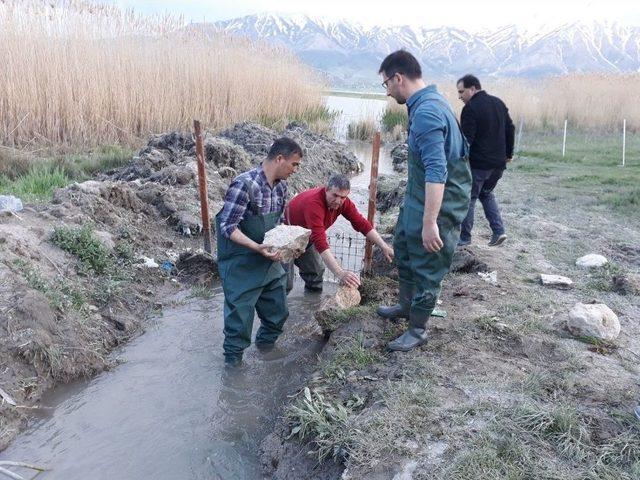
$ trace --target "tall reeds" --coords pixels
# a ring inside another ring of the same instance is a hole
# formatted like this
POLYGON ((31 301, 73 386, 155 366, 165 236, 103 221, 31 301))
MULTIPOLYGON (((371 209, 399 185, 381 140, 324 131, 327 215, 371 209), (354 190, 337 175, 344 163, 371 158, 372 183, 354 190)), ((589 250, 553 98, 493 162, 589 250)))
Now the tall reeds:
MULTIPOLYGON (((631 132, 640 132, 640 74, 591 74, 571 74, 535 80, 517 79, 480 79, 483 87, 488 93, 500 97, 508 107, 513 121, 517 125, 522 121, 525 128, 539 130, 557 130, 562 128, 566 118, 572 130, 580 130, 621 131, 623 118, 627 120, 627 129, 631 132)), ((406 128, 406 108, 389 99, 389 103, 382 118, 382 126, 390 132, 397 124, 406 128)), ((439 90, 448 100, 458 117, 464 104, 457 98, 455 79, 440 79, 435 81, 439 90)))
POLYGON ((144 17, 133 12, 81 1, 40 2, 6 0, 0 4, 0 144, 13 147, 90 147, 103 144, 138 144, 149 134, 174 129, 189 129, 194 118, 200 119, 208 128, 220 128, 242 120, 264 118, 304 118, 306 112, 315 111, 322 106, 321 87, 311 69, 303 65, 291 54, 283 50, 224 35, 200 25, 185 25, 180 17, 144 17))

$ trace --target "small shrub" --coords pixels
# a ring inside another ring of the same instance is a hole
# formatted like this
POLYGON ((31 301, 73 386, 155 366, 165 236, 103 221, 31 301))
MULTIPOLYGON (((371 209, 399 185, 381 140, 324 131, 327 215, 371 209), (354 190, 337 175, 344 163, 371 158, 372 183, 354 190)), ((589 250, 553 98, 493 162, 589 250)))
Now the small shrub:
POLYGON ((99 274, 104 273, 107 268, 111 265, 112 261, 107 250, 101 242, 93 235, 93 231, 90 224, 80 228, 56 227, 50 240, 62 249, 78 257, 83 267, 90 269, 99 274))

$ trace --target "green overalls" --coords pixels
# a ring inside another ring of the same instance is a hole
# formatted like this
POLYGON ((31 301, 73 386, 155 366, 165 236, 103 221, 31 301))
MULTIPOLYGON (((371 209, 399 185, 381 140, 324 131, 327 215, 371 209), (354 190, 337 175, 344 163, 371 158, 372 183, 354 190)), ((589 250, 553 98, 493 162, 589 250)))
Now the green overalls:
MULTIPOLYGON (((282 332, 284 323, 288 316, 288 310, 286 302, 286 289, 285 272, 280 262, 272 262, 259 253, 237 244, 221 234, 219 212, 216 217, 217 247, 218 268, 221 276, 225 299, 224 308, 224 354, 227 360, 241 358, 244 350, 250 345, 254 316, 256 310, 261 321, 261 325, 256 335, 256 343, 266 345, 273 344, 282 332)), ((277 226, 282 215, 282 211, 265 214, 259 213, 249 187, 250 202, 247 208, 251 213, 239 223, 238 227, 242 233, 257 243, 263 243, 265 232, 277 226)))
POLYGON ((399 273, 399 282, 415 292, 411 305, 411 311, 423 316, 429 316, 434 308, 440 291, 442 280, 449 270, 460 232, 460 225, 467 213, 469 204, 471 184, 471 174, 468 161, 465 156, 449 155, 447 162, 447 176, 441 209, 437 219, 439 233, 444 245, 438 252, 432 253, 425 249, 422 242, 422 231, 425 195, 425 169, 420 157, 409 148, 408 157, 408 181, 403 205, 400 210, 395 230, 394 243, 395 260, 399 273))

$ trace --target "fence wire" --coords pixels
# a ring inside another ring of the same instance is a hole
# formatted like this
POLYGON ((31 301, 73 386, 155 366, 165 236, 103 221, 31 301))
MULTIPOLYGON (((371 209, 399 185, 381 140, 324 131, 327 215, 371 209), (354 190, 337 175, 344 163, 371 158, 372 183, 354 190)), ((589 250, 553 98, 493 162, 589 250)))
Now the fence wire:
MULTIPOLYGON (((338 262, 344 269, 360 274, 363 265, 366 240, 362 235, 352 236, 340 233, 336 233, 328 236, 329 248, 338 262)), ((324 280, 337 283, 338 279, 335 276, 329 269, 325 269, 324 280)), ((302 280, 299 275, 298 268, 295 267, 294 283, 301 282, 302 280)))

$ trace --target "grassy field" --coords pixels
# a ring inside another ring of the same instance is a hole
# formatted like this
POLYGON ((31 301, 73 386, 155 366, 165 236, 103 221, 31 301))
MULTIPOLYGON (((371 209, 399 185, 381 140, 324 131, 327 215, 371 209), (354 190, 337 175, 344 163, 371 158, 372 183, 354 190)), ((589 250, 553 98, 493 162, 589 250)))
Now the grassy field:
POLYGON ((568 139, 566 157, 562 157, 562 135, 529 131, 522 136, 520 152, 496 190, 510 239, 500 248, 486 247, 490 232, 478 205, 471 252, 497 274, 497 285, 489 284, 474 273, 455 272, 446 276, 441 297, 447 318, 431 318, 428 345, 408 354, 387 353, 383 345, 406 328, 384 321, 371 312, 377 304, 393 302, 395 281, 381 279, 363 289, 363 305, 351 310, 348 319, 341 319, 327 346, 318 372, 287 413, 292 430, 312 441, 303 448, 316 452, 313 460, 333 457, 348 468, 344 478, 392 478, 402 470, 413 472, 411 478, 429 480, 529 480, 634 480, 640 477, 640 424, 632 413, 640 398, 638 359, 640 355, 640 297, 616 288, 616 276, 640 275, 640 217, 637 204, 640 184, 640 143, 636 137, 628 138, 626 167, 619 167, 621 146, 617 136, 594 133, 571 134, 568 139), (619 316, 622 332, 614 342, 600 342, 572 337, 564 327, 569 310, 577 303, 604 302, 619 316), (572 277, 575 287, 564 290, 541 286, 539 273, 553 273, 572 277), (609 266, 599 270, 586 270, 576 266, 576 258, 589 253, 600 253, 609 259, 609 266))
POLYGON ((530 177, 554 184, 559 188, 547 194, 560 198, 565 191, 603 211, 611 207, 617 210, 631 214, 640 207, 640 134, 627 134, 625 167, 622 167, 622 135, 593 132, 572 133, 567 136, 565 156, 562 156, 562 132, 549 133, 533 132, 524 132, 521 141, 520 151, 511 168, 517 172, 530 177))

